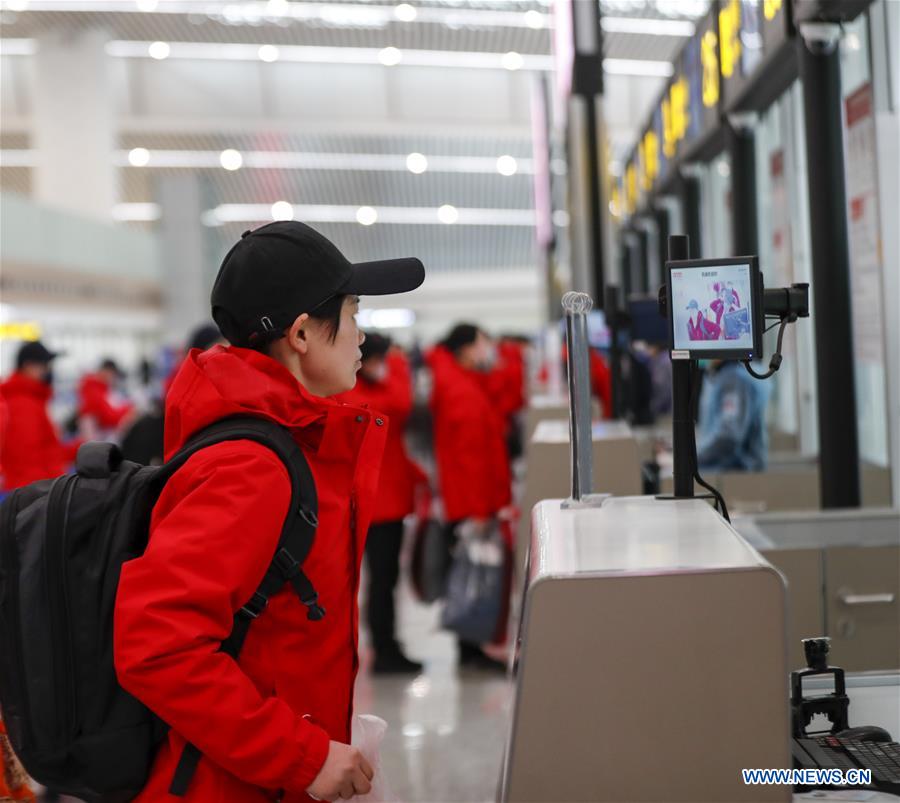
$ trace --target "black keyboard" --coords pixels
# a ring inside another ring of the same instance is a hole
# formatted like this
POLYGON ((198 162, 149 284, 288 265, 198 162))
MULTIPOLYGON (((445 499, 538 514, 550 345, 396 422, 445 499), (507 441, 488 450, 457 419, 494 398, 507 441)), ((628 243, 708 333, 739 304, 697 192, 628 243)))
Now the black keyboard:
POLYGON ((832 736, 821 736, 816 738, 800 739, 795 740, 819 767, 840 769, 845 772, 850 769, 869 769, 872 773, 872 787, 878 790, 900 795, 900 744, 893 742, 860 741, 832 736))

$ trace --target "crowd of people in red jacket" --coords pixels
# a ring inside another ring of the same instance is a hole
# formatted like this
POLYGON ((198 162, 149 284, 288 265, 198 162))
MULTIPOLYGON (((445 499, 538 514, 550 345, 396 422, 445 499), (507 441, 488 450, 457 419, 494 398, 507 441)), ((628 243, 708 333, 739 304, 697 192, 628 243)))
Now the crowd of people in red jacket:
MULTIPOLYGON (((370 578, 366 608, 375 657, 374 673, 418 672, 422 665, 408 658, 397 639, 395 603, 405 519, 435 493, 440 502, 448 549, 456 542, 458 529, 463 522, 486 524, 499 518, 509 521, 514 517, 510 463, 520 450, 519 415, 526 403, 528 340, 521 337, 494 338, 474 324, 461 323, 422 356, 418 368, 430 371, 431 391, 427 404, 431 415, 433 455, 423 457, 433 468, 433 480, 408 454, 406 426, 414 407, 415 379, 409 356, 385 336, 370 332, 361 347, 362 361, 355 388, 334 398, 336 403, 369 408, 388 419, 386 443, 374 504, 374 511, 364 548, 370 578)), ((49 413, 54 361, 58 355, 36 341, 21 346, 14 371, 0 386, 0 475, 4 492, 35 481, 58 476, 71 468, 79 445, 87 439, 123 439, 146 423, 132 404, 115 399, 124 375, 113 360, 104 359, 96 372, 83 376, 78 387, 76 434, 63 441, 49 413)), ((207 325, 197 330, 184 361, 196 360, 205 349, 223 341, 215 328, 207 325)), ((486 656, 479 645, 460 642, 460 663, 497 670, 503 666, 486 656)), ((601 356, 593 354, 592 372, 596 394, 607 407, 609 375, 601 356)), ((182 360, 161 384, 163 396, 179 397, 184 393, 171 382, 183 364, 182 360)), ((179 421, 166 419, 166 455, 176 447, 179 421)), ((204 416, 218 409, 213 397, 199 405, 204 416)), ((242 392, 263 399, 262 389, 242 388, 242 392)), ((169 409, 184 410, 183 399, 169 409)), ((156 451, 163 457, 162 441, 156 451)))

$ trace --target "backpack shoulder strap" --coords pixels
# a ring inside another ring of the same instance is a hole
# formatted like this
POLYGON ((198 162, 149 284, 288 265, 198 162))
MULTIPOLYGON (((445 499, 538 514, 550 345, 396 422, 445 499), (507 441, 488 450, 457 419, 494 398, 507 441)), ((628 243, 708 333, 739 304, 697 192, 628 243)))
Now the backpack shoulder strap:
POLYGON ((251 620, 257 618, 265 607, 269 598, 287 582, 291 583, 303 603, 309 608, 308 617, 313 620, 321 619, 325 611, 318 606, 316 592, 300 568, 311 550, 318 521, 317 497, 313 475, 304 454, 287 429, 271 420, 248 416, 233 416, 216 422, 192 436, 178 452, 160 470, 163 479, 167 479, 186 463, 189 458, 204 448, 223 442, 237 440, 251 440, 269 448, 281 459, 288 471, 291 484, 291 502, 274 558, 257 591, 241 610, 251 620))
MULTIPOLYGON (((212 445, 233 440, 250 440, 262 444, 277 454, 288 470, 291 484, 291 502, 274 557, 261 582, 251 598, 235 615, 231 634, 222 644, 221 651, 236 660, 240 653, 252 622, 263 612, 272 596, 287 583, 291 584, 300 601, 306 606, 308 620, 317 621, 325 617, 325 610, 318 603, 318 595, 313 585, 302 569, 302 565, 311 550, 317 526, 317 497, 312 472, 302 451, 286 428, 267 419, 236 415, 219 421, 193 435, 171 460, 159 469, 161 479, 167 480, 197 452, 212 445)), ((202 754, 191 743, 184 748, 169 789, 170 795, 185 796, 202 754)))

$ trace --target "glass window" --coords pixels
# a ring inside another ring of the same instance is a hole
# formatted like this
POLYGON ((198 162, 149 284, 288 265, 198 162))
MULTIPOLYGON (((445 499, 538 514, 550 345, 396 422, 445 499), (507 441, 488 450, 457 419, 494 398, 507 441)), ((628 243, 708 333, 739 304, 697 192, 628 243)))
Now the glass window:
POLYGON ((875 109, 871 72, 867 15, 863 15, 847 27, 841 42, 841 71, 844 123, 845 167, 851 277, 855 378, 860 454, 862 459, 880 466, 888 466, 888 437, 883 275, 884 269, 881 244, 875 109))

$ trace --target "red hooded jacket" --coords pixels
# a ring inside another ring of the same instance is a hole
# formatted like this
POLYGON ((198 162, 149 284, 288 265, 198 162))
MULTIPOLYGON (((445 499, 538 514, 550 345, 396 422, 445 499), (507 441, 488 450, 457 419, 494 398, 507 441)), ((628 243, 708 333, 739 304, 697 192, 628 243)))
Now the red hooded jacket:
POLYGON ((4 489, 11 490, 36 481, 60 476, 74 459, 79 443, 63 445, 46 409, 52 395, 52 389, 49 385, 21 372, 15 372, 0 387, 0 391, 5 409, 2 417, 3 429, 0 433, 0 457, 4 478, 4 489))
POLYGON ((251 803, 274 799, 282 788, 286 803, 309 800, 305 791, 324 764, 331 739, 349 743, 353 687, 358 665, 357 647, 359 571, 387 429, 371 411, 312 396, 275 360, 247 349, 218 346, 205 352, 190 352, 167 397, 165 457, 170 457, 192 433, 222 417, 237 414, 260 415, 289 427, 308 459, 316 481, 319 521, 314 546, 303 566, 328 614, 313 623, 291 589, 282 589, 252 626, 237 664, 218 649, 231 630, 233 614, 251 597, 272 559, 290 502, 289 475, 280 460, 264 446, 247 441, 221 443, 194 455, 167 483, 154 509, 147 552, 123 566, 115 610, 115 663, 121 684, 172 726, 137 803, 251 803), (180 799, 166 794, 186 738, 204 753, 187 795, 180 799))
POLYGON ((488 387, 495 405, 508 422, 525 406, 525 368, 523 348, 519 343, 509 340, 501 340, 497 347, 499 362, 487 375, 488 387))
POLYGON ((357 383, 354 389, 338 397, 340 401, 386 414, 390 421, 372 522, 379 523, 398 521, 413 512, 415 491, 418 485, 427 481, 427 475, 408 457, 404 437, 404 428, 413 406, 412 379, 407 360, 400 351, 391 351, 387 357, 387 375, 383 382, 368 381, 362 374, 358 374, 357 383))
POLYGON ((132 409, 132 405, 126 404, 114 407, 109 400, 109 385, 100 375, 90 374, 83 377, 79 390, 79 416, 93 418, 98 426, 103 430, 115 429, 132 409))
POLYGON ((432 409, 434 421, 434 447, 441 495, 447 521, 456 521, 470 517, 490 518, 511 503, 509 462, 505 440, 506 420, 492 402, 485 374, 461 367, 450 351, 439 345, 427 356, 433 375, 432 409))

